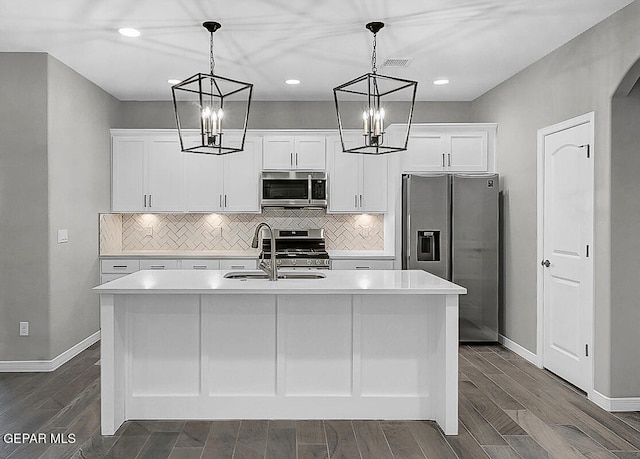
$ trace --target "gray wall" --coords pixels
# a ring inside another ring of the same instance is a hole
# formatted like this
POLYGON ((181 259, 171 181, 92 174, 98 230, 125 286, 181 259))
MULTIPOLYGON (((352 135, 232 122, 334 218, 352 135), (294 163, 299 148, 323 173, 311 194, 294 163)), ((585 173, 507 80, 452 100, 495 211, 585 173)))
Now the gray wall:
POLYGON ((49 324, 50 312, 48 306, 48 244, 47 143, 47 90, 46 77, 47 60, 45 54, 0 53, 0 152, 0 360, 49 359, 49 324), (30 337, 18 337, 19 321, 30 321, 30 337))
POLYGON ((612 339, 611 372, 614 376, 611 382, 611 391, 619 396, 626 397, 639 396, 637 379, 640 374, 640 360, 637 356, 637 349, 640 342, 640 308, 638 304, 639 297, 637 287, 640 283, 640 113, 640 85, 636 85, 629 97, 614 97, 612 106, 611 191, 611 306, 611 315, 612 339), (616 377, 624 374, 637 376, 624 378, 616 377))
MULTIPOLYGON (((248 124, 248 129, 337 129, 337 121, 334 102, 301 102, 279 102, 253 101, 251 105, 248 124)), ((114 128, 147 129, 174 129, 176 125, 173 104, 169 101, 142 102, 130 101, 123 101, 121 114, 114 128)), ((436 122, 471 122, 471 102, 417 102, 414 112, 413 121, 417 123, 436 122)), ((361 114, 357 113, 360 108, 360 104, 353 104, 353 118, 357 123, 361 118, 361 114)), ((387 118, 390 123, 404 121, 387 118)), ((344 127, 358 128, 358 125, 344 127)))
POLYGON ((98 213, 108 211, 110 203, 110 146, 109 127, 115 123, 119 106, 118 101, 59 62, 43 53, 0 53, 0 162, 0 360, 50 360, 99 329, 98 298, 90 289, 97 284, 98 213), (56 244, 56 233, 61 227, 69 230, 69 244, 56 244), (30 321, 30 337, 18 337, 19 321, 30 321))
MULTIPOLYGON (((536 134, 538 129, 595 110, 595 267, 595 388, 605 396, 640 396, 640 383, 635 366, 612 365, 612 355, 617 361, 626 362, 637 358, 637 348, 640 343, 637 331, 622 337, 611 318, 619 316, 632 317, 631 311, 637 310, 637 302, 612 302, 612 275, 621 271, 612 267, 631 268, 623 261, 611 257, 611 234, 613 221, 611 215, 611 201, 616 189, 625 185, 611 179, 611 97, 624 75, 640 55, 640 2, 635 2, 474 101, 473 106, 476 121, 494 121, 499 123, 497 170, 503 176, 504 206, 504 274, 505 278, 504 335, 532 352, 536 352, 536 271, 539 262, 536 251, 536 134)), ((623 286, 616 284, 616 289, 623 288, 630 297, 637 281, 623 286)), ((635 331, 640 327, 636 321, 635 331)))
POLYGON ((98 282, 98 213, 110 211, 110 127, 117 119, 119 101, 54 58, 48 57, 48 154, 50 301, 50 356, 56 356, 99 330, 99 317, 98 296, 90 290, 98 282), (57 229, 69 229, 69 243, 57 244, 57 229))

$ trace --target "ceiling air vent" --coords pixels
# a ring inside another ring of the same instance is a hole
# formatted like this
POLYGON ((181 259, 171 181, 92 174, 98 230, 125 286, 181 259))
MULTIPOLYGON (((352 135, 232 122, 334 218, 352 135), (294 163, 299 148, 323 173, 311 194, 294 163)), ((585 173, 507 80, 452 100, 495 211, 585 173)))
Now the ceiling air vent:
POLYGON ((408 67, 412 60, 413 59, 399 58, 389 58, 391 59, 387 59, 383 62, 382 67, 387 67, 404 68, 408 67))

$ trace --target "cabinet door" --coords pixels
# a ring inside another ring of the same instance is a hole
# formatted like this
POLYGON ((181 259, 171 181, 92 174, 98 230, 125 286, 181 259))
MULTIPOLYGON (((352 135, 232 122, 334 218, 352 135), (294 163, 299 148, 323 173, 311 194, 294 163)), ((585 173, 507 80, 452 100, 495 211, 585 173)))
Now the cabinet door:
POLYGON ((244 212, 260 212, 259 195, 260 178, 261 138, 246 138, 243 152, 232 153, 224 156, 224 194, 223 203, 225 212, 231 212, 235 213, 244 212))
POLYGON ((318 136, 314 137, 310 136, 308 137, 304 136, 302 137, 296 137, 294 143, 295 147, 294 152, 294 168, 304 170, 324 170, 326 166, 326 156, 325 137, 318 136))
POLYGON ((112 142, 112 197, 111 208, 112 212, 129 212, 146 211, 145 204, 145 181, 144 172, 145 142, 144 138, 130 137, 113 137, 112 142))
POLYGON ((362 187, 358 202, 360 211, 365 212, 387 212, 388 172, 388 157, 385 155, 362 155, 362 187))
POLYGON ((399 153, 403 155, 402 164, 403 171, 441 171, 445 169, 446 165, 446 155, 443 135, 439 133, 422 133, 420 134, 412 134, 409 140, 407 151, 399 153))
MULTIPOLYGON (((361 155, 357 154, 343 152, 340 139, 332 138, 331 141, 331 158, 329 174, 329 193, 330 199, 328 205, 328 212, 357 212, 360 192, 361 155)), ((353 140, 345 138, 345 147, 350 148, 354 145, 353 140)))
POLYGON ((185 153, 186 210, 190 212, 220 212, 223 208, 223 156, 203 154, 185 153))
POLYGON ((179 139, 150 139, 148 150, 148 210, 155 212, 183 211, 185 206, 184 199, 184 155, 180 148, 179 139))
POLYGON ((265 136, 263 140, 263 168, 266 170, 273 170, 292 169, 294 166, 294 138, 291 136, 265 136))
POLYGON ((447 137, 447 143, 446 148, 448 152, 448 168, 453 171, 487 171, 487 131, 470 131, 472 132, 454 133, 447 137))

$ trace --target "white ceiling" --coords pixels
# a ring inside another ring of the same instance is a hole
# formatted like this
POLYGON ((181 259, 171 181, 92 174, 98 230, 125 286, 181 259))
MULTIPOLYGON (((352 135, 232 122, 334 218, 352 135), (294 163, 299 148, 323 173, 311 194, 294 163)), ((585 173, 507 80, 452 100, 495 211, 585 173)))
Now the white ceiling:
POLYGON ((387 25, 378 34, 378 73, 418 80, 418 100, 471 101, 634 0, 257 0, 1 0, 0 5, 0 51, 47 52, 121 100, 167 100, 172 98, 168 78, 182 79, 199 72, 207 73, 209 68, 209 33, 200 25, 207 20, 219 21, 223 26, 215 35, 216 74, 253 83, 255 100, 332 100, 332 87, 370 71, 372 35, 364 26, 369 21, 382 21, 387 25), (412 58, 408 68, 383 68, 381 63, 388 58, 412 58), (119 36, 117 29, 124 26, 139 28, 143 34, 138 39, 119 36), (452 82, 446 86, 433 86, 432 80, 446 77, 452 82), (294 87, 283 84, 286 78, 299 78, 303 83, 294 87))

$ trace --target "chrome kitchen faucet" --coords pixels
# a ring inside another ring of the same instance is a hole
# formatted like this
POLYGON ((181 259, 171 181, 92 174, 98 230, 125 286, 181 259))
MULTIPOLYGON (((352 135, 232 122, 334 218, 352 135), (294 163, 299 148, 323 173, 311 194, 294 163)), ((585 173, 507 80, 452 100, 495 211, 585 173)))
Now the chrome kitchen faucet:
POLYGON ((276 258, 276 247, 275 234, 272 228, 266 223, 262 221, 256 228, 251 245, 252 248, 258 248, 258 242, 260 230, 265 227, 269 230, 271 247, 270 256, 270 265, 267 265, 264 260, 264 251, 261 252, 259 268, 269 275, 269 281, 275 281, 278 279, 276 258))

